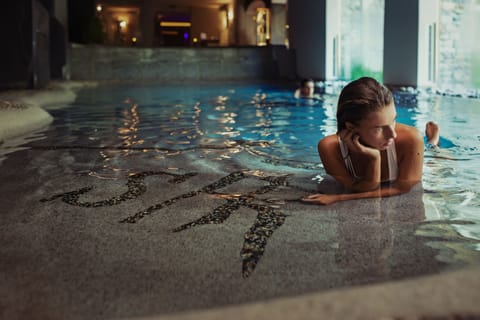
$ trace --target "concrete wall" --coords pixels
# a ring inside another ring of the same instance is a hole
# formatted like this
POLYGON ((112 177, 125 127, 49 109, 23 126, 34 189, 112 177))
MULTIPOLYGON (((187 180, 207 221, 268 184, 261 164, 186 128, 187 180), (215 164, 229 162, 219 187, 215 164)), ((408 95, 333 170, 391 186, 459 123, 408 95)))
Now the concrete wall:
POLYGON ((207 36, 207 39, 215 39, 219 40, 220 38, 222 28, 224 28, 222 18, 221 12, 217 9, 197 7, 192 7, 191 12, 191 21, 192 25, 191 30, 191 36, 200 39, 200 34, 204 32, 207 36))
POLYGON ((293 55, 284 46, 224 48, 220 47, 207 48, 170 48, 111 47, 72 45, 69 54, 70 80, 121 81, 164 81, 187 80, 257 80, 290 78, 293 68, 291 59, 293 55))
POLYGON ((271 44, 278 45, 285 45, 286 39, 286 33, 287 13, 287 9, 286 5, 280 4, 271 4, 271 44))

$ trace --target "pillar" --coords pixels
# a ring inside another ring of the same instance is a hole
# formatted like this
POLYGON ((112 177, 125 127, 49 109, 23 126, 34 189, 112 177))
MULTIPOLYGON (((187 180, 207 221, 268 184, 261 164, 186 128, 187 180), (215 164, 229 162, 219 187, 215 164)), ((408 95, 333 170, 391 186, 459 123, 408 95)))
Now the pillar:
POLYGON ((300 78, 312 78, 316 80, 325 80, 326 76, 326 52, 325 48, 326 38, 326 0, 289 0, 288 7, 287 19, 289 27, 289 40, 290 48, 295 51, 297 76, 300 78))
POLYGON ((144 0, 141 9, 141 18, 140 16, 141 21, 140 26, 141 24, 141 32, 142 36, 141 43, 142 46, 154 46, 154 35, 155 27, 154 23, 155 21, 156 9, 154 5, 154 0, 144 0))
POLYGON ((419 0, 385 0, 384 39, 383 82, 388 85, 417 86, 418 62, 418 52, 419 0))

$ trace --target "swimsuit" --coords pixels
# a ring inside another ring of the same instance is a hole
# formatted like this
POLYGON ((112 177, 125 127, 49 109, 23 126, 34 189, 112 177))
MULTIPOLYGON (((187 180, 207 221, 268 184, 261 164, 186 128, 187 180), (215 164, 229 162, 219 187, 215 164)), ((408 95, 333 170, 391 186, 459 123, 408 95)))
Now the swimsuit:
MULTIPOLYGON (((396 180, 398 176, 398 164, 395 144, 394 142, 386 149, 387 153, 387 157, 388 167, 389 172, 388 179, 381 182, 391 182, 396 180)), ((339 135, 338 138, 341 153, 345 163, 345 165, 348 171, 356 181, 362 179, 356 174, 351 158, 349 154, 348 147, 343 142, 339 135)))

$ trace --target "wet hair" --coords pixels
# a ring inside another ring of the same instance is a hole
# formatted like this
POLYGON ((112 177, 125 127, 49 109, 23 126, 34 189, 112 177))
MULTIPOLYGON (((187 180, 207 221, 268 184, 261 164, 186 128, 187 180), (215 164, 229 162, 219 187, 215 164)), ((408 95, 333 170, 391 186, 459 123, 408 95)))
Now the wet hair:
POLYGON ((357 124, 371 113, 380 110, 391 103, 393 100, 392 92, 388 88, 381 84, 376 80, 370 77, 362 77, 347 84, 342 90, 340 94, 337 106, 337 128, 338 132, 346 128, 346 122, 357 124))
POLYGON ((311 82, 315 83, 313 82, 315 81, 311 78, 305 78, 300 81, 300 86, 303 87, 308 83, 311 82))

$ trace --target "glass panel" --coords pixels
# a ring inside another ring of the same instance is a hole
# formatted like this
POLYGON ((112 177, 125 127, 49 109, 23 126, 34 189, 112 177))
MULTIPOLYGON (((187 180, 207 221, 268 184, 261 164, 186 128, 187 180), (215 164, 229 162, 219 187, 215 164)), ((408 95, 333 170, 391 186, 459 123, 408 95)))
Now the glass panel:
POLYGON ((480 1, 476 0, 441 0, 440 4, 439 47, 439 70, 437 83, 440 90, 448 92, 461 93, 480 89, 480 46, 478 40, 478 30, 480 30, 480 1))
POLYGON ((384 19, 384 6, 385 0, 342 0, 341 11, 341 32, 340 55, 341 63, 340 78, 347 80, 355 79, 362 76, 371 76, 382 82, 383 78, 383 41, 384 19))

